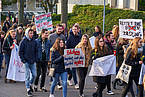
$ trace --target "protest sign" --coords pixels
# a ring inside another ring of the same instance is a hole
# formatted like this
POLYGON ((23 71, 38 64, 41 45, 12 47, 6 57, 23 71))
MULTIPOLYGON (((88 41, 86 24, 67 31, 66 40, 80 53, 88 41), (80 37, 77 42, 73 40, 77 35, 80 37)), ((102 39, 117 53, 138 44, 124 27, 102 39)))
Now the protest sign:
POLYGON ((93 49, 95 46, 95 38, 97 37, 93 36, 89 38, 90 42, 90 43, 93 49))
POLYGON ((119 19, 119 37, 123 38, 134 39, 136 37, 141 37, 143 40, 143 28, 142 19, 119 19))
POLYGON ((25 81, 25 73, 23 63, 21 61, 19 56, 18 55, 18 46, 15 42, 14 45, 15 46, 13 50, 12 48, 11 54, 9 66, 7 75, 7 79, 10 79, 16 81, 25 81))
POLYGON ((143 78, 145 74, 145 65, 143 64, 142 63, 140 74, 139 80, 138 84, 143 84, 143 78))
POLYGON ((123 62, 120 68, 116 77, 116 79, 120 79, 125 82, 128 83, 130 74, 131 72, 132 67, 130 66, 125 64, 125 62, 123 62))
POLYGON ((49 31, 53 31, 53 26, 52 22, 51 13, 48 13, 46 14, 35 16, 35 22, 37 34, 41 33, 42 28, 43 29, 47 29, 49 31))
POLYGON ((64 57, 65 68, 79 67, 84 67, 85 65, 85 57, 81 49, 82 48, 79 48, 75 49, 65 49, 64 51, 65 59, 64 57))
POLYGON ((101 57, 94 60, 93 59, 93 63, 90 71, 89 76, 104 76, 109 75, 116 74, 116 56, 112 55, 108 55, 108 56, 101 57))

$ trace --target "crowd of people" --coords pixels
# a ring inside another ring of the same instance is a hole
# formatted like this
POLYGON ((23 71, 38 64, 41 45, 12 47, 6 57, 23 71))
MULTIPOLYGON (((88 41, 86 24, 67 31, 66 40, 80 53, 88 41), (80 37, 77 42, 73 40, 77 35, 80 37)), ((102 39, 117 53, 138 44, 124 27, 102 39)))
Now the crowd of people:
MULTIPOLYGON (((51 85, 49 97, 54 97, 55 86, 60 89, 63 88, 63 97, 67 97, 67 84, 71 86, 73 85, 72 80, 74 81, 75 89, 79 89, 79 97, 85 97, 84 90, 85 82, 89 66, 92 65, 93 60, 105 56, 114 54, 114 51, 116 51, 116 75, 123 62, 128 65, 132 66, 131 73, 129 77, 129 82, 127 83, 119 79, 115 79, 111 81, 111 75, 103 76, 93 76, 93 80, 96 84, 96 92, 91 95, 94 97, 103 97, 102 91, 107 87, 107 94, 113 95, 114 94, 111 89, 111 83, 114 89, 116 89, 116 84, 122 86, 123 86, 121 97, 126 97, 129 90, 133 97, 135 97, 132 86, 134 81, 137 87, 138 97, 143 97, 143 84, 138 84, 140 74, 141 66, 144 62, 145 65, 145 59, 141 60, 141 56, 145 55, 145 36, 142 40, 140 37, 137 37, 132 40, 119 37, 119 26, 114 25, 112 31, 107 31, 105 35, 102 32, 100 26, 96 25, 93 35, 95 38, 94 44, 94 48, 91 46, 89 38, 90 36, 81 32, 81 29, 78 23, 75 23, 72 27, 69 32, 65 24, 58 24, 54 27, 54 31, 51 32, 46 29, 42 29, 40 34, 37 33, 36 28, 34 23, 28 24, 26 28, 21 24, 17 24, 15 23, 12 25, 8 17, 6 17, 6 21, 4 22, 3 27, 1 25, 0 38, 0 75, 1 71, 2 64, 4 59, 6 63, 6 71, 4 81, 6 83, 8 82, 7 75, 11 56, 11 52, 14 47, 13 43, 15 42, 19 47, 19 54, 21 61, 24 65, 25 71, 25 84, 27 92, 27 96, 32 96, 32 93, 38 91, 38 85, 40 76, 41 74, 40 91, 46 92, 48 91, 45 87, 46 75, 49 70, 51 66, 55 68, 54 76, 50 77, 50 81, 51 85), (75 49, 80 47, 85 57, 85 66, 76 68, 69 68, 65 69, 64 59, 65 57, 64 53, 64 49, 75 49), (76 79, 78 74, 79 79, 80 80, 76 79)), ((17 83, 13 79, 8 81, 12 83, 17 83)), ((144 37, 145 35, 145 28, 143 31, 144 37)), ((145 82, 145 76, 144 79, 145 82)))

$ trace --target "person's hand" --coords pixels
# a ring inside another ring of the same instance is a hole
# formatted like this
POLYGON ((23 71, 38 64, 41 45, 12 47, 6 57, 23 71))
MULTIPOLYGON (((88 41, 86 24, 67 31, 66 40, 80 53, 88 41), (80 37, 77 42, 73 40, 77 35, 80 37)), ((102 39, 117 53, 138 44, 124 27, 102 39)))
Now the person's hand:
POLYGON ((14 46, 11 46, 10 49, 14 49, 14 46))
POLYGON ((139 61, 139 64, 143 64, 143 61, 139 61))
POLYGON ((62 56, 65 58, 65 55, 62 56))
POLYGON ((17 43, 17 40, 16 39, 12 40, 16 43, 17 43))

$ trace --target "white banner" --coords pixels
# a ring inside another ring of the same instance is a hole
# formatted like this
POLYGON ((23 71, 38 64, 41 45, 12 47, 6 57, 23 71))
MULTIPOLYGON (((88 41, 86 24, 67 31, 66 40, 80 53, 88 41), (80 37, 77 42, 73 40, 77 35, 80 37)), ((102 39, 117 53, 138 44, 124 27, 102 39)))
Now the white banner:
POLYGON ((143 84, 143 78, 145 74, 145 65, 143 64, 142 63, 141 72, 140 70, 140 75, 138 84, 143 84))
POLYGON ((141 37, 143 40, 143 26, 142 19, 119 19, 119 37, 123 38, 134 39, 136 37, 141 37))
POLYGON ((64 51, 65 59, 64 57, 65 68, 69 68, 80 67, 84 67, 85 65, 85 57, 81 49, 82 48, 78 48, 76 49, 65 49, 64 51))
POLYGON ((25 73, 23 63, 22 63, 18 54, 18 45, 14 43, 13 43, 15 46, 13 50, 12 48, 11 54, 9 66, 7 75, 7 79, 10 79, 16 81, 25 81, 25 73))
POLYGON ((116 56, 112 55, 108 55, 108 56, 101 57, 94 60, 92 64, 91 70, 90 71, 89 76, 104 76, 109 75, 116 74, 116 56))
POLYGON ((90 43, 93 49, 95 46, 95 38, 97 37, 93 36, 89 38, 90 42, 90 43))
POLYGON ((41 33, 42 28, 43 29, 47 29, 49 31, 53 31, 53 26, 52 22, 51 13, 48 13, 46 14, 35 16, 35 22, 37 33, 37 34, 41 33))

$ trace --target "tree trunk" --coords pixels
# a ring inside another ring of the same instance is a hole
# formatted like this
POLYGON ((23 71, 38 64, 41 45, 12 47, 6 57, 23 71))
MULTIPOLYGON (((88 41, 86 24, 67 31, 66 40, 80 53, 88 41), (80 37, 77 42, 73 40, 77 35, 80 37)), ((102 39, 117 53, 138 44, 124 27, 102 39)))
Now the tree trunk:
POLYGON ((53 13, 53 6, 49 6, 49 13, 50 11, 52 15, 53 13))
POLYGON ((24 11, 24 0, 18 0, 18 24, 23 23, 23 19, 24 11))
POLYGON ((68 14, 68 9, 67 11, 68 7, 68 0, 61 0, 61 23, 65 23, 67 27, 68 14))

